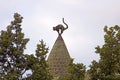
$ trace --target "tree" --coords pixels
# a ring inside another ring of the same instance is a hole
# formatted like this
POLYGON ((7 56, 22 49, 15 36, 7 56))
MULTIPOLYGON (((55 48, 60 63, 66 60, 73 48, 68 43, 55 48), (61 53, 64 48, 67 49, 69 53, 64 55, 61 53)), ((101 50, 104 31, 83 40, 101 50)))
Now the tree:
POLYGON ((46 59, 46 55, 48 52, 48 48, 46 48, 46 45, 43 40, 41 40, 39 45, 38 43, 37 46, 35 57, 34 55, 28 56, 29 57, 28 60, 29 60, 28 65, 29 69, 31 69, 32 73, 30 77, 28 77, 28 79, 33 80, 52 80, 52 77, 49 72, 47 63, 46 59))
POLYGON ((96 77, 96 80, 119 80, 120 78, 120 27, 117 25, 116 25, 113 27, 108 28, 106 25, 104 28, 104 33, 105 31, 104 39, 105 43, 102 47, 98 46, 96 48, 96 53, 100 55, 100 59, 98 63, 91 66, 94 66, 92 67, 91 67, 90 71, 93 73, 89 74, 92 75, 95 73, 99 73, 99 75, 98 75, 99 77, 96 77), (94 72, 92 72, 93 70, 97 70, 94 72), (98 67, 95 67, 96 66, 98 67))
POLYGON ((28 38, 24 38, 24 33, 22 33, 22 30, 21 25, 23 17, 21 17, 21 15, 17 13, 15 13, 14 16, 14 22, 13 20, 9 26, 7 26, 7 30, 5 31, 2 30, 0 36, 0 77, 5 80, 14 80, 21 79, 23 74, 24 74, 26 68, 25 67, 26 63, 25 65, 26 60, 24 54, 23 54, 25 47, 26 49, 26 44, 27 44, 29 40, 28 38))
POLYGON ((85 74, 85 70, 86 72, 85 68, 86 69, 84 65, 81 63, 76 63, 78 64, 73 63, 73 59, 71 59, 68 66, 68 76, 65 78, 68 78, 63 80, 84 80, 85 74))
POLYGON ((92 64, 90 66, 90 70, 88 70, 88 77, 90 77, 90 80, 98 80, 99 76, 100 78, 99 69, 99 63, 94 60, 93 62, 92 60, 92 64))

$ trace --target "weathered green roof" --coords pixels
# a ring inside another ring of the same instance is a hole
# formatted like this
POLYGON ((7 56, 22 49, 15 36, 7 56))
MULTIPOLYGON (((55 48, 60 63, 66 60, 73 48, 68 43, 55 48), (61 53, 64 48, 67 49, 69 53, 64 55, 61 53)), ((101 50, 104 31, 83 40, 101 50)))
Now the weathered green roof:
POLYGON ((67 66, 69 62, 70 58, 70 56, 65 44, 63 39, 61 35, 59 35, 50 53, 48 57, 48 62, 50 70, 50 73, 55 77, 63 77, 67 75, 67 66))

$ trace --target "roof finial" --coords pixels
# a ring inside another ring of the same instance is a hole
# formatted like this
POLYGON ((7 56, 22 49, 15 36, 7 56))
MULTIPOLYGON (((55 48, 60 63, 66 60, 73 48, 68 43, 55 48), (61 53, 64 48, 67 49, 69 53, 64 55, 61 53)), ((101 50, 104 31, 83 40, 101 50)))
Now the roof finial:
POLYGON ((53 27, 53 30, 58 32, 58 35, 61 35, 65 29, 66 30, 68 27, 68 26, 65 22, 63 17, 62 19, 63 23, 67 26, 65 27, 61 24, 60 24, 55 27, 53 27))

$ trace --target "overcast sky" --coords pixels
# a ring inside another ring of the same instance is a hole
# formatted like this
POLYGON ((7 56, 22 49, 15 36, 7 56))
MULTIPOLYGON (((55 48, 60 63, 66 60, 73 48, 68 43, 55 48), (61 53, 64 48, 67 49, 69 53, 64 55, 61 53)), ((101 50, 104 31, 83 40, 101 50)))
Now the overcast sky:
POLYGON ((49 52, 50 52, 53 45, 58 36, 57 32, 53 31, 52 28, 53 27, 59 24, 62 24, 62 20, 63 16, 65 18, 65 22, 69 25, 69 27, 62 35, 69 52, 71 57, 74 58, 74 61, 79 63, 83 63, 87 66, 89 66, 92 60, 99 60, 99 55, 95 54, 95 46, 104 44, 104 34, 103 29, 105 25, 110 26, 119 25, 120 27, 120 0, 0 0, 0 30, 5 30, 7 25, 11 24, 10 23, 13 19, 13 15, 16 11, 24 17, 22 25, 22 28, 26 38, 30 38, 30 40, 27 45, 27 50, 26 48, 25 53, 29 53, 30 54, 35 53, 36 45, 39 41, 39 40, 43 39, 47 46, 49 46, 49 52))

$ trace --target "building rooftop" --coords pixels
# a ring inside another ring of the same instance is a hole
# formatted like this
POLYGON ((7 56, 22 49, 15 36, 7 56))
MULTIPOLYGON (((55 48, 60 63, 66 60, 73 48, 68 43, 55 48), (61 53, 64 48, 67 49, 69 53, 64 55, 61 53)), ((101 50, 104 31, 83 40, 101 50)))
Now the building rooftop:
POLYGON ((50 69, 50 73, 55 77, 63 77, 67 75, 67 66, 69 62, 70 58, 70 56, 66 46, 63 39, 61 35, 59 35, 55 42, 51 51, 48 57, 48 64, 50 69))

